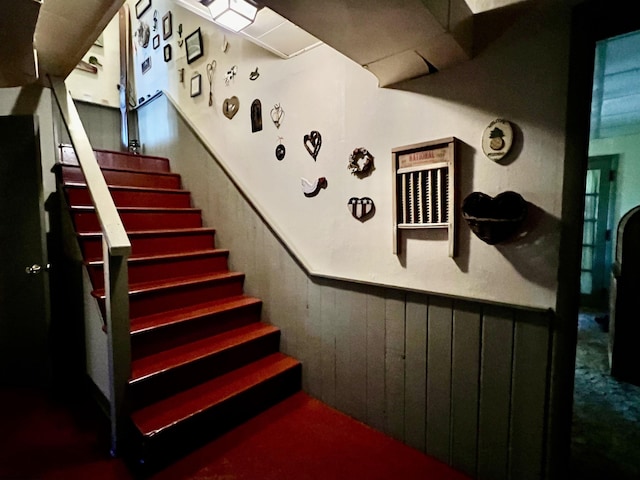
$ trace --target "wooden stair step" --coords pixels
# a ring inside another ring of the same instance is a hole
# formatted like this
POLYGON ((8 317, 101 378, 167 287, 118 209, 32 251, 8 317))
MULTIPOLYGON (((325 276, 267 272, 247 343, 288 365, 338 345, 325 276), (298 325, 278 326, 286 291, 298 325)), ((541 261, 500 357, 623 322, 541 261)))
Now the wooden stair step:
POLYGON ((244 295, 229 297, 198 305, 190 305, 186 307, 131 319, 131 349, 133 358, 145 356, 163 349, 171 348, 182 343, 188 343, 204 337, 214 335, 249 324, 259 322, 262 303, 259 298, 244 295))
MULTIPOLYGON (((130 319, 193 305, 204 304, 214 300, 232 296, 237 296, 243 293, 244 272, 218 272, 213 274, 139 283, 129 285, 130 319)), ((91 293, 104 305, 105 296, 104 289, 96 289, 91 293)))
MULTIPOLYGON (((167 254, 185 251, 192 251, 215 248, 215 229, 203 227, 190 228, 137 231, 128 231, 127 234, 132 244, 132 258, 138 255, 167 254)), ((77 234, 79 239, 85 260, 94 260, 102 258, 102 234, 98 232, 85 232, 77 234)))
MULTIPOLYGON (((94 153, 98 164, 102 167, 125 168, 136 170, 166 172, 170 172, 170 163, 168 158, 148 155, 135 154, 128 152, 120 152, 102 149, 94 149, 94 153)), ((69 165, 78 165, 78 161, 72 146, 64 144, 60 146, 60 155, 61 163, 69 165)))
MULTIPOLYGON (((228 261, 229 249, 209 249, 198 251, 192 251, 158 255, 129 257, 128 262, 128 275, 129 283, 133 284, 142 283, 151 279, 155 281, 199 275, 216 272, 228 271, 228 261)), ((94 289, 104 288, 104 260, 95 260, 86 263, 94 289)))
POLYGON ((129 383, 129 389, 134 409, 160 399, 192 387, 204 381, 227 373, 278 351, 279 346, 280 330, 276 327, 262 323, 256 323, 184 344, 137 359, 132 362, 132 376, 129 383))
POLYGON ((258 389, 267 391, 271 386, 279 392, 269 392, 268 395, 287 395, 299 389, 300 362, 280 353, 275 353, 240 368, 133 412, 132 417, 133 422, 144 437, 151 438, 181 426, 190 427, 187 423, 198 423, 201 428, 205 422, 217 420, 215 414, 217 409, 222 422, 234 399, 240 401, 259 402, 266 399, 267 395, 247 395, 258 389), (291 388, 291 392, 279 385, 273 385, 278 378, 291 388), (227 406, 226 410, 219 408, 227 406))
MULTIPOLYGON (((132 230, 136 231, 143 230, 190 228, 202 227, 201 209, 192 208, 161 208, 139 207, 120 207, 118 211, 126 231, 132 230)), ((93 232, 100 229, 99 221, 94 207, 77 206, 70 208, 77 232, 93 232)))
MULTIPOLYGON (((176 208, 187 208, 191 207, 191 196, 190 192, 182 189, 170 189, 128 186, 110 186, 109 189, 113 199, 117 207, 153 207, 176 208)), ((69 206, 92 206, 93 202, 86 184, 81 183, 65 184, 65 189, 69 206)))
MULTIPOLYGON (((103 167, 101 170, 107 184, 113 186, 133 186, 157 188, 181 189, 181 178, 179 174, 168 172, 155 172, 139 171, 121 168, 113 168, 103 167)), ((60 165, 61 178, 63 185, 67 183, 72 183, 76 184, 85 182, 84 174, 79 166, 67 165, 60 165)))

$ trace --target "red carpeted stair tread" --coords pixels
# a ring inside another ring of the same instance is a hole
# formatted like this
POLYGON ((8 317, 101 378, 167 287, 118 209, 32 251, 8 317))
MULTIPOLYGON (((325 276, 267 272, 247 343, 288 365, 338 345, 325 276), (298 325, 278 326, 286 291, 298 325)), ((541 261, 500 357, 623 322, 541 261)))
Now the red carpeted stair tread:
POLYGON ((279 333, 279 328, 259 322, 238 328, 216 335, 183 345, 135 360, 132 364, 131 384, 143 381, 152 376, 160 374, 168 370, 179 367, 206 357, 215 355, 223 351, 265 336, 279 333))
MULTIPOLYGON (((219 249, 211 248, 213 249, 188 251, 164 254, 131 256, 128 260, 129 264, 153 262, 161 262, 169 260, 188 259, 201 257, 222 256, 228 256, 230 250, 226 249, 219 249)), ((102 260, 93 260, 85 262, 85 264, 91 266, 102 266, 105 262, 102 260)))
MULTIPOLYGON (((93 149, 99 165, 107 167, 109 166, 124 165, 131 169, 140 169, 148 171, 170 171, 170 162, 168 158, 153 155, 139 154, 102 149, 93 149)), ((61 164, 70 165, 78 165, 78 161, 72 146, 70 145, 60 145, 60 151, 61 164)))
MULTIPOLYGON (((184 287, 204 283, 223 282, 227 280, 240 280, 244 279, 244 273, 240 272, 219 272, 212 274, 191 276, 167 280, 143 282, 129 285, 129 292, 130 296, 170 289, 177 287, 184 287)), ((104 289, 98 289, 91 292, 94 297, 104 299, 105 295, 104 289)))
POLYGON ((229 297, 204 304, 196 305, 174 310, 136 318, 131 320, 131 335, 140 335, 150 331, 172 326, 202 317, 214 315, 245 307, 259 307, 262 303, 260 299, 253 297, 242 295, 241 296, 229 297))
POLYGON ((133 422, 144 436, 151 437, 168 428, 226 401, 243 392, 249 390, 267 380, 299 366, 301 362, 280 353, 274 353, 264 358, 199 385, 136 411, 132 415, 133 422))
MULTIPOLYGON (((127 231, 127 236, 132 237, 166 236, 178 235, 185 234, 185 235, 192 234, 209 233, 214 234, 216 230, 214 228, 202 227, 196 227, 194 228, 168 229, 146 230, 137 230, 127 231)), ((98 238, 102 236, 101 232, 94 231, 96 232, 81 232, 77 233, 77 236, 82 239, 98 238)))
MULTIPOLYGON (((117 172, 128 173, 132 175, 136 175, 140 174, 145 175, 150 175, 162 177, 172 177, 179 178, 180 174, 169 171, 159 171, 148 169, 133 168, 121 166, 100 166, 100 169, 104 172, 117 172)), ((67 164, 61 164, 63 169, 71 172, 77 170, 82 171, 80 165, 67 164)))
MULTIPOLYGON (((190 191, 179 188, 170 188, 148 187, 139 186, 121 185, 107 185, 110 191, 116 190, 131 191, 145 193, 149 192, 170 193, 190 195, 190 191)), ((64 184, 64 188, 75 189, 86 189, 87 187, 86 183, 80 182, 68 182, 64 184)))
MULTIPOLYGON (((201 213, 201 209, 189 207, 117 207, 118 213, 164 213, 171 214, 194 213, 201 213)), ((95 213, 95 207, 91 206, 72 206, 70 208, 71 212, 84 213, 95 213)))

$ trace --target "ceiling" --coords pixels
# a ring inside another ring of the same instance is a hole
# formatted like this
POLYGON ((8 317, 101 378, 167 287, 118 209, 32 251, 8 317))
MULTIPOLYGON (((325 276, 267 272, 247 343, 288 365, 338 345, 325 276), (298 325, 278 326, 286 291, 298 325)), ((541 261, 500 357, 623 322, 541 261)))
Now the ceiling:
POLYGON ((597 45, 592 101, 591 122, 591 139, 612 137, 640 133, 640 31, 600 41, 597 45))

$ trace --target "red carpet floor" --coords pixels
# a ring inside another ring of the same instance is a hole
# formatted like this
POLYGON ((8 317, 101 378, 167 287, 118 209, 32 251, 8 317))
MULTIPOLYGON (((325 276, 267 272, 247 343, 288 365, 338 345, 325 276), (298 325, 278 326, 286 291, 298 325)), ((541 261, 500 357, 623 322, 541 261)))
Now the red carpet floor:
MULTIPOLYGON (((155 480, 274 480, 337 479, 461 480, 470 478, 334 410, 304 394, 299 393, 181 459, 151 477, 155 480)), ((68 406, 28 391, 0 390, 0 423, 3 432, 0 447, 0 479, 128 480, 134 478, 122 461, 108 457, 108 440, 103 420, 84 408, 68 406)))

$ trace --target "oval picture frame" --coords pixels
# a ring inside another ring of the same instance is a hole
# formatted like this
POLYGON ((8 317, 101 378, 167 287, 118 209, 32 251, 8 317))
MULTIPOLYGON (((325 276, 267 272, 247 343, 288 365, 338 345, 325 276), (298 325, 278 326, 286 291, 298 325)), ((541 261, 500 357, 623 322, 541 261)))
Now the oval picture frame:
POLYGON ((487 126, 483 133, 482 140, 482 149, 485 155, 491 160, 497 162, 503 159, 509 152, 513 144, 513 129, 509 121, 502 119, 496 119, 487 126))

